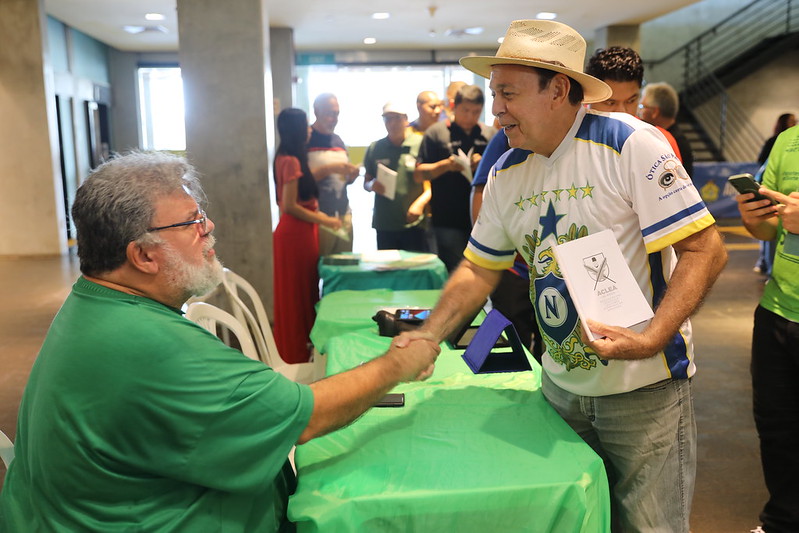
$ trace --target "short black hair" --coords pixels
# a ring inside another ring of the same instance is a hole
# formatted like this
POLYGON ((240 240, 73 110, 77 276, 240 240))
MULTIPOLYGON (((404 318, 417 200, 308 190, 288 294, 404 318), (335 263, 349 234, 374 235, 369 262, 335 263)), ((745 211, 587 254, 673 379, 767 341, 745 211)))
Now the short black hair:
POLYGON ((479 105, 484 105, 485 101, 484 94, 478 85, 463 85, 457 92, 454 98, 454 105, 458 105, 463 101, 479 105))
POLYGON ((614 46, 607 49, 597 49, 589 59, 585 73, 603 81, 625 82, 633 81, 642 87, 644 68, 640 56, 635 50, 625 47, 614 46))

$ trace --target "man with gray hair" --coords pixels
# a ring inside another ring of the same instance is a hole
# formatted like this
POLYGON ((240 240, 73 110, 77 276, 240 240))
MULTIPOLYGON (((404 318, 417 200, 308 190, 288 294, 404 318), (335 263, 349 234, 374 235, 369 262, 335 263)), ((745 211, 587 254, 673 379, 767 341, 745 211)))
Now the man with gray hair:
POLYGON ((194 169, 182 158, 162 153, 135 153, 110 160, 95 170, 78 190, 72 212, 76 225, 82 274, 54 320, 32 370, 20 405, 15 450, 0 498, 0 530, 11 533, 38 531, 214 531, 237 532, 294 530, 286 518, 287 499, 296 482, 287 457, 292 446, 337 429, 362 414, 398 382, 426 376, 440 348, 428 341, 390 351, 350 371, 307 385, 297 384, 224 344, 212 334, 183 317, 180 308, 190 296, 205 293, 219 284, 223 270, 214 252, 213 221, 203 212, 203 193, 194 169))
POLYGON ((643 120, 653 125, 666 129, 675 139, 680 153, 683 165, 689 176, 693 176, 693 169, 694 157, 690 142, 681 131, 676 121, 677 114, 679 110, 679 97, 675 89, 665 82, 647 84, 643 89, 638 116, 643 120))
POLYGON ((350 163, 347 149, 343 141, 334 131, 338 123, 340 109, 337 97, 331 93, 323 93, 316 97, 313 103, 313 109, 315 120, 311 127, 311 133, 308 143, 308 165, 318 183, 319 193, 319 210, 328 215, 340 219, 342 223, 342 231, 348 236, 344 238, 328 231, 319 231, 319 256, 352 251, 353 230, 347 188, 358 177, 360 168, 350 163), (333 168, 343 168, 344 171, 332 171, 333 168))

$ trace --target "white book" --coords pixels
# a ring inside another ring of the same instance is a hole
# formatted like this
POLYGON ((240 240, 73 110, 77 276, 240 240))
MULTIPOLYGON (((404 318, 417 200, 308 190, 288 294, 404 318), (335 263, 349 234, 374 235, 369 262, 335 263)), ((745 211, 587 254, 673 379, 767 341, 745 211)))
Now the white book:
POLYGON ((640 332, 654 315, 651 306, 642 292, 625 259, 612 231, 605 230, 554 247, 555 257, 581 321, 582 327, 589 339, 596 340, 597 336, 587 327, 587 319, 610 325, 634 329, 640 332))
POLYGON ((473 177, 471 166, 471 158, 474 152, 473 146, 468 153, 464 153, 462 149, 459 148, 457 154, 455 154, 455 160, 462 167, 461 173, 470 184, 472 183, 473 177))
POLYGON ((382 184, 385 190, 383 195, 390 200, 395 200, 396 188, 397 172, 387 167, 381 163, 378 163, 377 168, 377 174, 376 181, 382 184))

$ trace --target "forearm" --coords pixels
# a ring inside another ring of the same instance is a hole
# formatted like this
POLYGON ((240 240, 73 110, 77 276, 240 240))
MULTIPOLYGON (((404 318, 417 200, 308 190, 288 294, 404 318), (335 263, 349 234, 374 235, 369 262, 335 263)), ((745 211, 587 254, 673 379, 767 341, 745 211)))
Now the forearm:
POLYGON ((746 220, 742 219, 743 224, 747 230, 754 238, 765 241, 775 240, 777 233, 777 218, 764 219, 760 219, 752 220, 746 220))
POLYGON ((644 333, 652 341, 652 355, 663 349, 679 330, 680 325, 696 311, 727 262, 727 253, 721 238, 714 225, 689 238, 690 242, 683 244, 682 249, 678 248, 678 261, 662 300, 655 311, 655 316, 644 333))
POLYGON ((414 171, 414 181, 420 183, 424 181, 433 180, 444 174, 450 167, 450 159, 445 159, 434 163, 418 163, 414 171))
POLYGON ((442 294, 433 311, 421 329, 431 335, 439 343, 471 316, 483 305, 500 280, 501 272, 486 269, 478 266, 465 259, 451 276, 443 289, 442 294))
POLYGON ((302 444, 312 439, 326 434, 350 423, 376 403, 384 395, 401 381, 403 376, 400 366, 390 357, 379 357, 352 370, 323 379, 310 385, 314 395, 314 408, 308 425, 299 438, 298 443, 302 444))
POLYGON ((313 176, 316 181, 320 181, 332 174, 337 173, 344 173, 345 169, 343 168, 343 164, 339 163, 329 163, 313 168, 311 172, 313 176))
POLYGON ((429 202, 431 198, 432 194, 430 189, 426 189, 423 193, 418 196, 409 207, 409 212, 417 214, 422 214, 426 206, 429 202))
POLYGON ((321 212, 308 209, 296 203, 292 203, 283 207, 283 212, 291 215, 301 220, 315 224, 323 224, 327 222, 328 216, 321 212))

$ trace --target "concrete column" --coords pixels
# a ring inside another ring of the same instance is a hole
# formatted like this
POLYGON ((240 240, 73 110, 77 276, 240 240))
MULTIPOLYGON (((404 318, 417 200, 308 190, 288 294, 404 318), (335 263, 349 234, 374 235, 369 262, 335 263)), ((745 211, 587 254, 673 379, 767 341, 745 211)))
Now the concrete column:
POLYGON ((60 167, 53 76, 48 60, 45 18, 42 0, 1 0, 0 5, 0 134, 0 245, 0 255, 58 255, 67 251, 66 228, 60 167))
POLYGON ((216 0, 177 0, 180 42, 180 62, 184 84, 186 119, 187 157, 198 168, 209 200, 207 212, 216 225, 217 249, 221 260, 230 268, 248 279, 258 291, 267 309, 272 310, 272 235, 269 184, 271 179, 270 156, 274 143, 272 83, 269 60, 269 37, 265 0, 239 0, 235 2, 220 2, 216 0))
POLYGON ((614 46, 628 47, 640 52, 640 25, 619 25, 607 26, 599 28, 595 31, 594 46, 594 50, 588 50, 586 55, 590 57, 596 49, 614 46))
POLYGON ((294 83, 296 75, 295 66, 295 53, 292 28, 278 27, 271 27, 270 32, 270 53, 274 95, 276 106, 276 113, 283 109, 294 107, 295 98, 294 91, 294 83))

